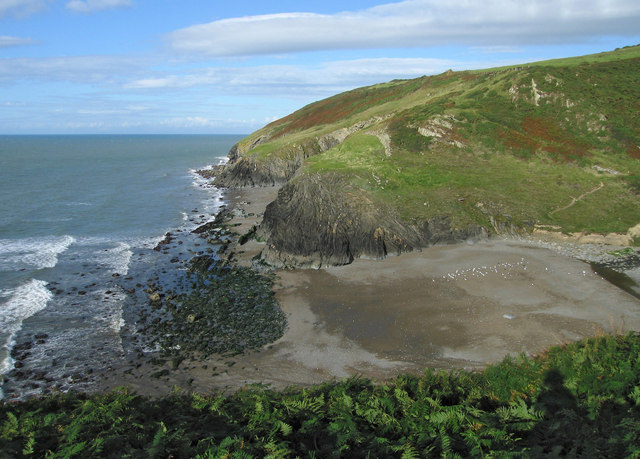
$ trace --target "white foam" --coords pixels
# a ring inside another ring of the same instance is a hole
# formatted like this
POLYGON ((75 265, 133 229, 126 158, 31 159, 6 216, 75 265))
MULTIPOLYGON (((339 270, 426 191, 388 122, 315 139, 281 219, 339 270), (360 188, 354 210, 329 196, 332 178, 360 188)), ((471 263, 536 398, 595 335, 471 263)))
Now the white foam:
MULTIPOLYGON (((99 237, 95 236, 91 237, 82 237, 77 240, 77 245, 84 247, 98 246, 102 245, 101 251, 109 248, 103 246, 119 245, 127 245, 129 249, 134 248, 145 248, 154 247, 165 235, 160 236, 142 236, 138 237, 134 236, 128 237, 127 236, 117 239, 113 237, 99 237)), ((115 248, 120 250, 120 246, 115 248)))
MULTIPOLYGON (((194 170, 190 170, 193 179, 191 185, 197 188, 201 188, 208 189, 214 188, 214 185, 211 184, 211 180, 203 177, 194 170)), ((199 169, 202 170, 207 170, 205 169, 199 169)))
POLYGON ((154 247, 162 238, 155 237, 133 238, 118 241, 107 237, 85 237, 79 239, 77 244, 82 247, 89 247, 93 253, 92 258, 99 264, 108 269, 113 273, 124 275, 128 274, 130 260, 133 256, 132 247, 143 248, 154 247))
POLYGON ((53 296, 51 292, 46 288, 47 282, 42 280, 32 279, 12 290, 5 290, 6 296, 10 296, 6 302, 0 305, 0 329, 2 334, 7 336, 3 345, 6 356, 0 364, 0 376, 12 368, 13 362, 10 356, 11 349, 15 343, 15 337, 17 333, 21 328, 24 320, 32 316, 46 307, 47 303, 53 296))
POLYGON ((115 306, 115 310, 111 310, 106 319, 108 326, 115 334, 119 335, 120 332, 125 323, 123 316, 123 309, 122 305, 125 299, 126 299, 126 295, 121 291, 117 291, 112 296, 113 303, 115 306))
POLYGON ((0 269, 17 269, 29 267, 34 267, 37 269, 52 268, 57 264, 59 255, 64 252, 75 242, 75 238, 66 234, 65 236, 50 236, 39 238, 11 239, 4 239, 0 240, 0 269))
MULTIPOLYGON (((201 214, 208 214, 212 216, 218 213, 223 202, 223 191, 216 186, 212 185, 211 180, 203 177, 196 172, 199 170, 210 170, 215 167, 212 165, 208 165, 197 169, 190 169, 189 171, 193 179, 192 184, 195 187, 206 192, 205 196, 198 207, 201 214)), ((203 222, 193 223, 195 222, 190 221, 190 214, 183 212, 182 214, 185 228, 190 228, 202 224, 203 222)), ((218 165, 223 165, 228 162, 228 158, 220 156, 218 165)))
POLYGON ((69 202, 65 203, 66 206, 70 206, 74 207, 78 206, 79 207, 92 206, 92 204, 91 203, 81 202, 69 202))
POLYGON ((113 273, 117 273, 121 275, 127 275, 129 268, 129 264, 133 253, 129 244, 124 242, 118 242, 116 246, 110 249, 99 251, 95 253, 98 259, 100 264, 106 265, 113 273))
POLYGON ((165 237, 166 232, 165 234, 150 237, 140 238, 133 240, 127 241, 131 247, 136 248, 143 248, 147 249, 156 247, 165 237))
MULTIPOLYGON (((193 178, 192 185, 199 188, 210 189, 216 189, 216 187, 211 184, 211 180, 203 177, 199 174, 197 172, 201 170, 203 171, 208 170, 212 170, 214 167, 214 165, 208 165, 195 169, 189 169, 189 172, 193 178)), ((228 161, 228 157, 220 157, 219 159, 218 166, 226 164, 228 161)))

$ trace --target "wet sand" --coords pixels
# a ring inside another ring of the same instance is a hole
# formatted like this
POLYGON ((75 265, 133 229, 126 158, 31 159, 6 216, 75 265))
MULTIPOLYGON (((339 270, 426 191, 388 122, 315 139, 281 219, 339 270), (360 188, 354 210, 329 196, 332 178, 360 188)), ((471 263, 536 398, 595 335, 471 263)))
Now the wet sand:
MULTIPOLYGON (((548 347, 606 332, 640 330, 640 301, 609 283, 593 272, 588 264, 524 242, 496 239, 478 243, 436 247, 384 260, 357 260, 350 265, 319 270, 282 270, 277 272, 275 290, 278 301, 288 320, 288 329, 281 339, 259 352, 241 356, 212 358, 199 362, 186 361, 166 376, 154 378, 149 375, 163 368, 146 363, 139 368, 117 371, 105 378, 105 389, 124 384, 141 393, 152 395, 166 393, 175 384, 188 391, 207 392, 214 390, 232 392, 250 384, 260 383, 278 389, 293 385, 306 385, 357 375, 383 381, 404 372, 421 373, 425 367, 475 369, 519 353, 535 354, 548 347)), ((245 231, 259 221, 265 205, 276 196, 277 189, 230 191, 237 207, 234 220, 245 231)), ((248 263, 264 246, 253 241, 235 249, 240 263, 248 263)))
POLYGON ((340 334, 380 357, 409 363, 413 367, 466 368, 483 366, 503 359, 506 355, 520 353, 535 354, 548 347, 601 333, 640 329, 640 301, 602 279, 586 263, 557 255, 551 251, 508 240, 494 240, 481 243, 429 248, 420 253, 407 254, 382 261, 358 260, 353 265, 300 274, 299 284, 306 290, 305 299, 318 319, 330 332, 340 334))

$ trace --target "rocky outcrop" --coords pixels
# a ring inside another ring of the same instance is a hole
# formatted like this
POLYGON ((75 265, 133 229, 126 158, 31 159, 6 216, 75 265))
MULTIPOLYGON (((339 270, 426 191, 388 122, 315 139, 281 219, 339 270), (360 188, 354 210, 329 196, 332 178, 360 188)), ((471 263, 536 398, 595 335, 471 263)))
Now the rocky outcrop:
POLYGON ((342 143, 349 135, 367 128, 388 118, 388 117, 374 117, 334 131, 319 137, 311 138, 299 143, 292 143, 276 152, 272 152, 268 156, 248 154, 251 150, 268 141, 270 137, 266 135, 262 135, 248 142, 236 144, 229 152, 227 165, 219 167, 216 171, 215 185, 222 187, 271 186, 284 184, 293 177, 295 173, 301 166, 307 157, 322 153, 342 143))
POLYGON ((368 199, 362 191, 349 186, 348 181, 336 174, 305 174, 294 178, 281 189, 276 200, 267 206, 262 224, 259 229, 259 234, 267 240, 267 246, 262 255, 266 262, 275 266, 316 267, 347 264, 360 257, 383 258, 388 255, 414 251, 430 245, 452 243, 487 237, 487 230, 475 224, 463 229, 453 228, 447 217, 437 217, 419 223, 408 223, 400 220, 391 209, 377 204, 368 199))
POLYGON ((454 127, 455 123, 461 123, 461 121, 457 119, 452 115, 435 115, 421 125, 417 126, 418 133, 423 136, 432 138, 433 140, 460 148, 465 147, 464 143, 454 137, 454 127))
POLYGON ((354 124, 348 127, 342 128, 317 138, 317 142, 321 152, 323 152, 340 144, 345 141, 347 137, 354 133, 370 127, 373 125, 385 120, 391 115, 383 117, 374 117, 354 124))
POLYGON ((300 156, 292 159, 272 158, 268 160, 258 160, 254 157, 249 156, 240 158, 236 162, 220 167, 214 181, 215 186, 227 188, 254 186, 268 186, 281 185, 290 179, 301 165, 306 156, 303 151, 300 156))
MULTIPOLYGON (((306 158, 323 151, 317 141, 308 141, 300 144, 292 144, 277 152, 266 157, 258 154, 247 154, 241 152, 237 145, 233 147, 229 155, 229 162, 218 169, 214 184, 220 187, 228 187, 267 186, 282 185, 292 178, 295 173, 301 166, 306 158)), ((260 144, 255 142, 251 145, 260 144)))

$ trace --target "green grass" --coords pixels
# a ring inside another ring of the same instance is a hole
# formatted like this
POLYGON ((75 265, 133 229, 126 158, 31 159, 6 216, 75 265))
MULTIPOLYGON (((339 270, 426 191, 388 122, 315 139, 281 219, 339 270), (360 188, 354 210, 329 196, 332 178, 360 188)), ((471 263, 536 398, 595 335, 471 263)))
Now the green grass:
POLYGON ((427 219, 444 213, 454 217, 454 223, 463 226, 474 222, 487 223, 489 213, 511 217, 516 225, 528 221, 562 226, 566 231, 623 232, 637 223, 637 197, 623 178, 615 176, 600 176, 592 170, 573 163, 556 163, 543 158, 534 158, 524 161, 512 155, 491 153, 486 156, 459 150, 454 154, 428 150, 422 154, 398 150, 390 157, 385 156, 383 147, 374 135, 360 134, 351 137, 341 145, 309 159, 306 167, 311 172, 336 171, 348 176, 353 183, 370 194, 375 200, 392 205, 403 219, 427 219), (598 187, 603 182, 604 188, 586 196, 568 209, 555 212, 582 195, 598 187))
POLYGON ((216 394, 188 394, 177 390, 169 396, 153 400, 121 389, 106 394, 88 395, 70 393, 0 405, 0 451, 4 457, 196 457, 200 458, 301 457, 638 457, 640 449, 640 338, 638 334, 601 336, 549 349, 536 357, 514 356, 481 372, 450 372, 427 370, 420 376, 404 375, 380 384, 359 377, 305 388, 293 387, 279 393, 257 385, 227 397, 216 394))

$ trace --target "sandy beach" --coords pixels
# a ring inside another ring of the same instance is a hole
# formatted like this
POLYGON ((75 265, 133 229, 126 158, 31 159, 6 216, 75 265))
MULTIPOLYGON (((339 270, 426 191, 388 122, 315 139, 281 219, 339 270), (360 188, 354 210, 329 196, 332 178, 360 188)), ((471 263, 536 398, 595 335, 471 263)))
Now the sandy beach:
MULTIPOLYGON (((185 390, 201 392, 216 390, 232 392, 250 384, 265 384, 277 390, 292 385, 306 385, 358 375, 381 381, 405 372, 420 373, 427 367, 476 369, 520 353, 536 354, 548 347, 603 333, 640 330, 640 300, 612 285, 593 271, 589 264, 524 241, 493 239, 483 242, 434 247, 382 260, 357 260, 350 265, 317 270, 281 270, 276 272, 275 294, 288 320, 288 329, 280 340, 255 353, 193 362, 185 361, 161 378, 149 376, 163 367, 147 363, 137 368, 123 368, 105 376, 105 389, 125 384, 142 393, 159 396, 177 385, 185 390)), ((266 204, 276 197, 277 188, 258 188, 242 190, 229 190, 226 197, 233 209, 235 230, 241 235, 259 222, 266 204)), ((263 247, 262 243, 252 242, 233 248, 235 260, 247 265, 263 247)))

